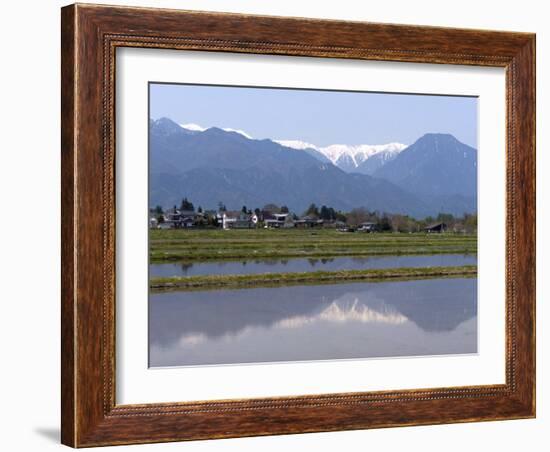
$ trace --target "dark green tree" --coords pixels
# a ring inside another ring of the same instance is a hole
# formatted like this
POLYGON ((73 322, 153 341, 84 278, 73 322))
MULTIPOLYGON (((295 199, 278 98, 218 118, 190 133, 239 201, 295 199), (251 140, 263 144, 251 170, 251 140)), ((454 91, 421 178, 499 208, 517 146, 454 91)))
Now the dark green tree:
POLYGON ((193 203, 186 198, 183 198, 183 199, 180 206, 180 210, 185 211, 194 211, 194 207, 193 203))
POLYGON ((335 217, 337 221, 338 221, 345 222, 343 223, 347 222, 347 217, 343 212, 339 211, 337 211, 335 217))
POLYGON ((380 231, 387 232, 392 230, 392 227, 390 219, 387 215, 384 214, 380 219, 378 223, 378 228, 380 231))
POLYGON ((318 207, 313 203, 308 207, 308 208, 305 213, 308 216, 316 217, 318 218, 320 214, 318 207))

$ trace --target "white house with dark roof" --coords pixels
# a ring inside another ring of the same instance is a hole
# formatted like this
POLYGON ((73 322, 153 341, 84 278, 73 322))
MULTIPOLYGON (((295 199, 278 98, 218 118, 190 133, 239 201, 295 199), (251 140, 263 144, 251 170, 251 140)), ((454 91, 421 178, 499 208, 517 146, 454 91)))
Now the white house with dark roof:
POLYGON ((195 226, 203 220, 204 216, 202 213, 198 213, 190 210, 186 211, 182 211, 174 207, 166 211, 164 215, 164 222, 159 224, 160 228, 162 224, 162 229, 168 229, 191 228, 195 226))
POLYGON ((227 230, 228 229, 248 229, 254 227, 253 216, 242 212, 223 212, 222 217, 222 228, 227 230))

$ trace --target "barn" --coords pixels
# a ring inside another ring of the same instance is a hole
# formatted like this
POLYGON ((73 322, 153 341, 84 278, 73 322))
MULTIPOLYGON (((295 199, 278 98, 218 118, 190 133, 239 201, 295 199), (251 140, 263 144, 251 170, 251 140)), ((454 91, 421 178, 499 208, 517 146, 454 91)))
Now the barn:
POLYGON ((424 228, 424 231, 428 233, 442 233, 446 231, 447 229, 447 224, 441 222, 439 223, 435 223, 428 226, 424 228))

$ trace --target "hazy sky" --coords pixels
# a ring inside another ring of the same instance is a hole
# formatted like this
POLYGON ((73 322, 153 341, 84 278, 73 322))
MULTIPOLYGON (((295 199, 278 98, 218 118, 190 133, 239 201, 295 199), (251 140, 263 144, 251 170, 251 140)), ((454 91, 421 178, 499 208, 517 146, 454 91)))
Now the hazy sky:
POLYGON ((181 124, 194 123, 204 127, 230 128, 243 130, 255 138, 267 138, 281 140, 301 140, 320 146, 332 144, 381 144, 391 142, 410 144, 428 132, 451 133, 462 142, 477 148, 477 98, 464 97, 308 90, 164 84, 151 83, 150 88, 150 117, 154 119, 167 117, 181 124))

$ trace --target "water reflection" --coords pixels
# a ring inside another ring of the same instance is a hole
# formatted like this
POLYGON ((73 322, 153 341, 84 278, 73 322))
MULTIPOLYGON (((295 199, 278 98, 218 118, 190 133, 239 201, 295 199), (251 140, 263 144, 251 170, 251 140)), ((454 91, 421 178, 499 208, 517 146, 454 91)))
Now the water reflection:
POLYGON ((169 366, 355 358, 472 353, 477 351, 477 279, 433 279, 395 282, 364 283, 190 292, 151 293, 149 318, 150 366, 169 366))
POLYGON ((377 269, 405 267, 452 266, 477 265, 477 255, 445 254, 440 255, 390 256, 319 258, 277 259, 269 259, 188 263, 184 262, 178 263, 150 264, 150 277, 189 276, 193 276, 214 274, 218 275, 229 274, 254 274, 272 272, 305 272, 315 270, 335 271, 340 270, 369 269, 377 269))

